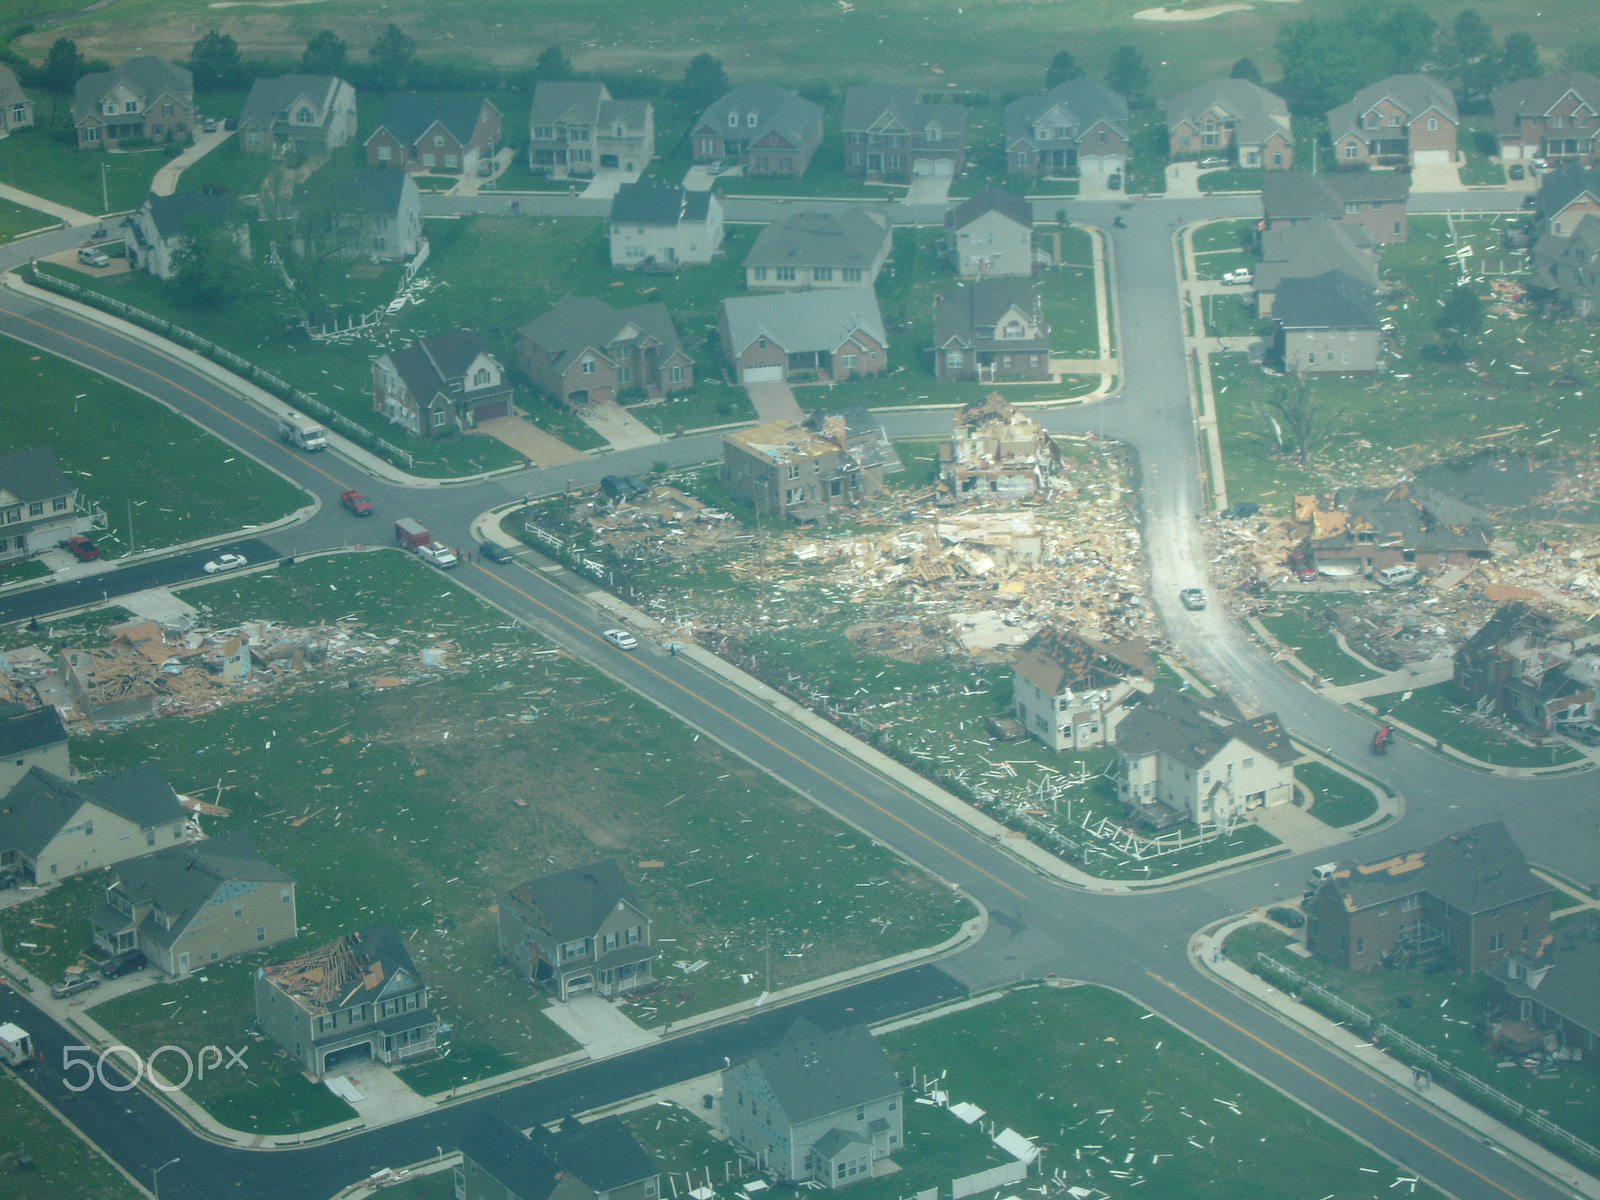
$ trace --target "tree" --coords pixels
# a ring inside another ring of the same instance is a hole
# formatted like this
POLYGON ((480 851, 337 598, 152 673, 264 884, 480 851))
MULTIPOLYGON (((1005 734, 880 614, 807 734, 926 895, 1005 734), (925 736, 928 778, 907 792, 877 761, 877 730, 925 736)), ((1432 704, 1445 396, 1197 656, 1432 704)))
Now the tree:
POLYGON ((402 87, 408 70, 416 52, 416 42, 395 24, 391 23, 382 30, 371 46, 369 56, 377 71, 380 87, 386 91, 402 87))
POLYGON ((1054 55, 1047 68, 1045 76, 1045 89, 1050 89, 1068 80, 1082 76, 1083 72, 1073 55, 1068 50, 1061 50, 1054 55))
POLYGON ((1106 79, 1107 86, 1113 91, 1120 94, 1132 101, 1142 98, 1148 89, 1150 78, 1148 69, 1139 50, 1134 45, 1120 45, 1113 53, 1106 79))
POLYGON ((699 113, 730 90, 730 85, 720 60, 709 53, 703 52, 688 62, 680 87, 680 95, 686 107, 692 112, 699 113))
POLYGON ((83 57, 74 41, 62 36, 53 43, 46 57, 42 73, 45 81, 51 88, 62 91, 70 90, 87 71, 83 57))
POLYGON ((1542 75, 1537 48, 1531 37, 1523 32, 1515 32, 1507 35, 1503 46, 1501 68, 1503 77, 1507 82, 1542 75))
POLYGON ((1413 3, 1394 8, 1379 24, 1379 33, 1391 56, 1388 69, 1390 73, 1409 73, 1417 71, 1430 57, 1437 28, 1436 22, 1413 3))
POLYGON ((534 65, 533 78, 538 81, 560 81, 571 80, 573 73, 571 63, 558 46, 552 44, 539 54, 534 65))
POLYGON ((1471 61, 1494 53, 1495 45, 1490 27, 1475 9, 1467 9, 1460 12, 1455 19, 1452 27, 1455 49, 1463 60, 1471 61))
POLYGON ((337 74, 343 70, 346 64, 347 50, 345 42, 330 30, 322 30, 315 34, 308 43, 302 56, 301 68, 304 73, 322 75, 337 74))
POLYGON ((1250 57, 1243 57, 1234 63, 1230 72, 1230 78, 1237 79, 1243 79, 1258 85, 1262 84, 1263 78, 1259 69, 1250 57))
POLYGON ((1600 38, 1592 38, 1577 43, 1564 52, 1562 59, 1563 69, 1570 71, 1585 71, 1591 74, 1600 74, 1600 38))
POLYGON ((241 77, 241 65, 239 48, 234 38, 212 29, 195 42, 191 51, 190 66, 195 86, 203 90, 217 90, 237 86, 241 77))
POLYGON ((1302 375, 1296 371, 1288 385, 1280 385, 1275 394, 1266 400, 1275 415, 1266 415, 1265 419, 1277 448, 1280 452, 1292 455, 1301 468, 1308 468, 1312 455, 1342 429, 1346 416, 1341 409, 1324 415, 1321 411, 1315 393, 1302 375))
POLYGON ((172 256, 174 292, 174 302, 185 308, 215 308, 225 306, 245 293, 249 286, 249 265, 232 230, 215 222, 194 218, 185 225, 181 239, 172 256))
POLYGON ((1462 285, 1453 289, 1446 298, 1444 306, 1435 321, 1435 327, 1442 333, 1455 333, 1468 338, 1475 337, 1482 333, 1485 320, 1482 301, 1475 288, 1469 285, 1462 285))

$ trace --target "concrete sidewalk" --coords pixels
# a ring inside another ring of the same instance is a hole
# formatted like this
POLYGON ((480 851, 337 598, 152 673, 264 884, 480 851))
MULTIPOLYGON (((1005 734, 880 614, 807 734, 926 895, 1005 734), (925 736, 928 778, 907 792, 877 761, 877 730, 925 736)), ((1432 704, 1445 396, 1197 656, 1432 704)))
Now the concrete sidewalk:
POLYGON ((5 184, 0 184, 0 199, 43 213, 66 225, 74 227, 99 223, 100 217, 87 213, 5 184))

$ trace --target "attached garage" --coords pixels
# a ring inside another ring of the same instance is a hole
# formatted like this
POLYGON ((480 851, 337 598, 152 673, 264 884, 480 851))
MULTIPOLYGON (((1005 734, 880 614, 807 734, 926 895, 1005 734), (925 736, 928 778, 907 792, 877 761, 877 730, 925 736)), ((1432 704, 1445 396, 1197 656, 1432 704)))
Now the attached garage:
POLYGON ((950 178, 954 176, 954 161, 947 159, 934 160, 934 168, 933 173, 935 177, 944 178, 950 178))
POLYGON ((510 400, 506 399, 482 405, 474 410, 474 420, 480 421, 509 416, 510 412, 510 400))
POLYGON ((784 378, 784 367, 780 364, 743 368, 741 372, 741 382, 746 384, 757 383, 782 382, 784 378))
POLYGON ((1414 165, 1449 165, 1453 160, 1452 152, 1444 148, 1436 148, 1434 149, 1418 149, 1413 152, 1414 165))

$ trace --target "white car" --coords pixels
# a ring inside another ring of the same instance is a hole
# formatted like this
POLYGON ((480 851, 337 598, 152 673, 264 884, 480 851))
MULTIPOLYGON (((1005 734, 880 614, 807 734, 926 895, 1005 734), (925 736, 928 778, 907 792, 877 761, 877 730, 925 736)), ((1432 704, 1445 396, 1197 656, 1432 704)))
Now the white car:
POLYGON ((617 648, 625 650, 635 649, 638 645, 637 639, 629 632, 619 629, 604 630, 602 636, 617 648))
POLYGON ((78 250, 77 256, 80 263, 99 268, 103 268, 112 265, 109 257, 99 249, 91 247, 83 247, 78 250))
POLYGON ((1222 276, 1221 282, 1226 286, 1248 286, 1253 285, 1254 278, 1252 269, 1241 267, 1229 271, 1222 276))
POLYGON ((203 569, 208 574, 216 574, 234 570, 247 565, 247 560, 244 556, 236 554, 223 554, 216 559, 206 562, 203 569))

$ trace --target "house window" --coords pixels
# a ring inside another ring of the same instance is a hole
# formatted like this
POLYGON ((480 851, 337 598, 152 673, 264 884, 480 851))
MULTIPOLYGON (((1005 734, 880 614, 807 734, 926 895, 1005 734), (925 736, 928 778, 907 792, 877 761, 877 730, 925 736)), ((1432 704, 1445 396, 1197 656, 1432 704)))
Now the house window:
POLYGON ((392 148, 387 145, 380 145, 378 148, 378 161, 385 163, 391 161, 392 155, 392 148))
POLYGON ((87 820, 84 824, 84 831, 87 836, 92 836, 94 832, 93 820, 87 820))
POLYGON ((447 154, 444 161, 444 165, 446 169, 454 170, 459 169, 459 160, 457 156, 452 154, 447 154))
POLYGON ((1354 160, 1358 155, 1358 145, 1352 142, 1345 146, 1345 158, 1354 160))
POLYGON ((337 1014, 323 1014, 318 1017, 317 1028, 317 1032, 328 1032, 333 1030, 336 1025, 337 1014))
POLYGON ((786 464, 786 478, 791 479, 798 478, 799 472, 799 466, 797 462, 792 461, 786 464))
POLYGON ((138 110, 138 102, 135 100, 129 100, 124 102, 123 113, 136 113, 138 110))
POLYGON ((1355 940, 1355 946, 1354 953, 1359 956, 1364 953, 1364 937, 1357 937, 1355 940))
POLYGON ((846 370, 851 370, 855 369, 858 360, 856 354, 843 354, 841 357, 841 367, 846 370))
POLYGON ((432 426, 435 428, 443 428, 446 423, 446 412, 439 411, 432 414, 432 426))
POLYGON ((1496 952, 1504 949, 1505 943, 1505 938, 1503 933, 1496 933, 1489 938, 1488 949, 1491 952, 1496 952))
POLYGON ((861 268, 848 267, 842 269, 842 281, 848 283, 857 282, 861 282, 863 277, 861 268))
POLYGON ((217 961, 220 957, 220 947, 214 944, 208 947, 207 957, 209 961, 217 961))
POLYGON ((437 164, 437 160, 435 155, 431 153, 426 153, 422 155, 422 163, 425 168, 434 168, 437 164))
POLYGON ((241 918, 243 914, 243 906, 241 902, 235 902, 233 905, 233 916, 236 918, 241 918))
POLYGON ((1272 166, 1281 168, 1284 164, 1284 155, 1280 152, 1274 152, 1272 158, 1272 166))
POLYGON ((1402 899, 1399 904, 1399 909, 1403 912, 1417 910, 1421 905, 1421 899, 1420 894, 1413 894, 1402 899))
POLYGON ((684 380, 684 368, 680 365, 673 365, 669 371, 669 382, 674 383, 682 383, 684 380))
POLYGON ((563 944, 560 948, 560 956, 563 961, 583 956, 588 951, 588 939, 579 939, 563 944))
POLYGON ((620 933, 613 932, 602 935, 601 946, 602 951, 611 951, 617 949, 620 943, 620 933))
POLYGON ((758 115, 755 111, 751 111, 747 114, 746 123, 747 127, 754 128, 758 123, 758 115))
POLYGON ((66 497, 55 497, 52 502, 52 512, 58 512, 65 511, 69 505, 66 497))
POLYGON ((291 902, 292 898, 292 889, 289 887, 283 887, 280 893, 280 903, 287 904, 291 902))
POLYGON ((962 351, 949 351, 947 354, 947 366, 951 368, 959 368, 963 366, 964 358, 962 351))
POLYGON ((474 386, 479 387, 485 386, 489 384, 491 377, 490 371, 486 368, 481 367, 474 373, 474 386))
POLYGON ((592 358, 586 358, 581 361, 580 370, 582 374, 591 375, 596 372, 596 361, 592 358))
POLYGON ((435 135, 432 144, 436 147, 442 148, 445 144, 445 138, 441 135, 435 135))
POLYGON ((265 943, 266 939, 266 931, 264 926, 256 926, 255 939, 257 943, 265 943))
POLYGON ((153 827, 146 827, 145 832, 147 846, 155 846, 155 831, 153 827))
POLYGON ((765 281, 767 278, 767 268, 763 266, 756 266, 751 269, 752 280, 757 281, 765 281))
POLYGON ((617 383, 626 385, 631 382, 631 369, 625 365, 619 365, 616 370, 617 383))
POLYGON ((29 517, 35 517, 43 515, 43 502, 33 502, 29 508, 29 517))
POLYGON ((833 269, 830 267, 817 267, 813 269, 813 279, 818 282, 831 282, 833 277, 833 269))
POLYGON ((796 277, 796 271, 794 267, 790 266, 780 266, 775 269, 776 280, 781 281, 794 281, 796 277))
POLYGON ((1438 118, 1429 118, 1427 125, 1428 131, 1436 131, 1438 127, 1438 118))
POLYGON ((728 124, 730 128, 738 129, 739 124, 739 118, 737 112, 730 112, 728 115, 728 124))

